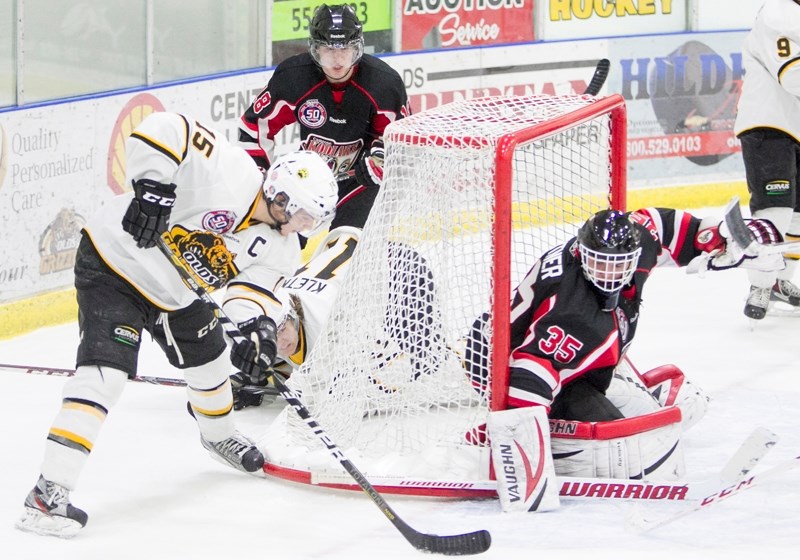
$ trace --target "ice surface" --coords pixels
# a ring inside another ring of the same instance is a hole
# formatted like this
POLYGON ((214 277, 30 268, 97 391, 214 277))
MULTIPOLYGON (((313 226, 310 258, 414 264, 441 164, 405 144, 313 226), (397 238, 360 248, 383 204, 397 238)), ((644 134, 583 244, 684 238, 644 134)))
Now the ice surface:
MULTIPOLYGON (((130 383, 117 406, 110 413, 72 501, 89 513, 88 526, 72 541, 26 534, 13 529, 25 496, 37 478, 47 430, 59 407, 62 378, 0 370, 0 421, 3 437, 0 488, 0 558, 6 560, 51 558, 55 560, 196 559, 287 559, 422 558, 362 493, 318 489, 239 473, 212 460, 201 446, 194 422, 186 413, 183 388, 130 383)), ((687 276, 679 269, 657 269, 646 288, 638 333, 629 355, 640 370, 673 362, 714 398, 705 418, 684 436, 689 478, 700 479, 719 470, 753 428, 764 425, 782 438, 757 469, 762 470, 800 453, 800 317, 767 317, 752 330, 742 311, 748 285, 743 271, 687 276)), ((625 529, 624 518, 632 505, 607 502, 565 502, 557 512, 538 514, 502 514, 497 501, 461 501, 385 496, 404 521, 420 531, 445 535, 488 528, 494 540, 484 559, 693 559, 795 558, 800 540, 800 469, 644 536, 625 529)), ((0 362, 73 369, 78 327, 73 323, 0 342, 0 362)), ((146 340, 140 360, 140 375, 181 377, 159 354, 155 345, 146 340)), ((236 413, 243 430, 256 438, 280 408, 276 405, 236 413)))

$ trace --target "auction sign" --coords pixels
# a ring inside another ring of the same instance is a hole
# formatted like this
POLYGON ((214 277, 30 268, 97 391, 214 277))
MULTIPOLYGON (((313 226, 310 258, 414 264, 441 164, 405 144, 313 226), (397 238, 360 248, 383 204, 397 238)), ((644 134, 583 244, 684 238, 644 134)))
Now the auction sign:
POLYGON ((412 51, 525 42, 534 40, 533 23, 533 10, 534 0, 402 0, 402 51, 412 51))

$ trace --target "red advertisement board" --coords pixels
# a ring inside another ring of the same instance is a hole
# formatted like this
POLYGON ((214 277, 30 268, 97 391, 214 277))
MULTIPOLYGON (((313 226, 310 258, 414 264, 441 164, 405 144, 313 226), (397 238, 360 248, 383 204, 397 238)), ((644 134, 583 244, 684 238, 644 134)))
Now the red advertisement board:
POLYGON ((402 25, 402 50, 406 51, 441 48, 450 48, 524 42, 534 40, 533 23, 533 8, 534 0, 403 0, 402 25))

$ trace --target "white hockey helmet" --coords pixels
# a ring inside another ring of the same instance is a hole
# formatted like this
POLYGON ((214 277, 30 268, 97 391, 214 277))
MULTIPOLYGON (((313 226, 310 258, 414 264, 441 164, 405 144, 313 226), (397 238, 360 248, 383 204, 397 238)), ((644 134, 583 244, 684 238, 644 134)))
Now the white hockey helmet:
POLYGON ((302 210, 308 213, 314 221, 314 226, 300 233, 309 236, 334 218, 338 196, 338 185, 333 173, 325 161, 317 153, 310 151, 295 151, 283 155, 277 158, 267 172, 263 187, 264 195, 267 201, 283 209, 286 215, 287 223, 293 215, 302 210))

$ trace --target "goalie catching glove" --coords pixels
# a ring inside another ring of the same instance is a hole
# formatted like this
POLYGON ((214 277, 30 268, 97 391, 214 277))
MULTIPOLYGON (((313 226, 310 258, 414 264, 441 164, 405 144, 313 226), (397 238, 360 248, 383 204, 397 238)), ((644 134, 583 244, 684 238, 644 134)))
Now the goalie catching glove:
MULTIPOLYGON (((740 267, 764 271, 771 271, 782 270, 785 265, 780 255, 749 255, 731 237, 724 221, 713 227, 703 227, 703 223, 695 239, 695 247, 703 251, 703 255, 697 257, 688 265, 687 273, 695 273, 705 269, 715 271, 740 267)), ((744 221, 757 242, 763 245, 768 245, 783 242, 783 237, 771 221, 764 219, 750 219, 744 221)))
POLYGON ((382 140, 375 140, 367 151, 366 149, 361 158, 356 162, 354 170, 356 180, 362 185, 369 187, 377 187, 381 186, 383 179, 384 147, 382 140))
POLYGON ((231 350, 231 363, 245 375, 251 385, 265 385, 271 372, 271 367, 275 359, 277 351, 277 328, 275 322, 269 317, 262 315, 237 324, 240 332, 244 335, 244 339, 236 339, 231 350))
POLYGON ((167 230, 171 211, 176 199, 175 192, 176 184, 166 184, 147 179, 141 179, 133 182, 134 197, 126 211, 122 223, 123 230, 132 236, 140 248, 149 248, 155 246, 157 238, 167 230))

